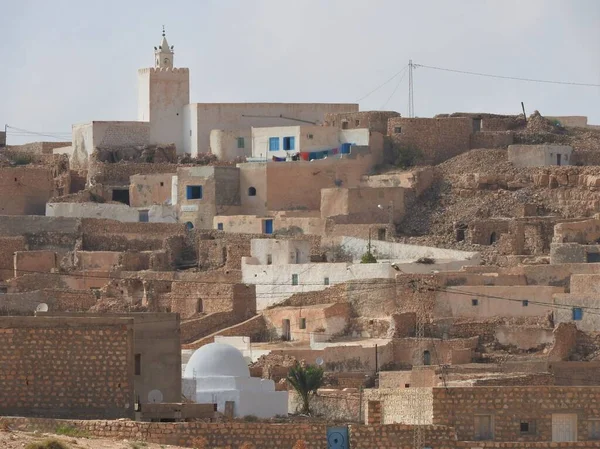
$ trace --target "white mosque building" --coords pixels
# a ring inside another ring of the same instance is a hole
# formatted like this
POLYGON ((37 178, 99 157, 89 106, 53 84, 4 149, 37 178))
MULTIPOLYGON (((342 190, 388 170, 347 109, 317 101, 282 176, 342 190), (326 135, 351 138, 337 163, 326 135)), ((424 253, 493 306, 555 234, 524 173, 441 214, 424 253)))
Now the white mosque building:
POLYGON ((280 415, 288 415, 288 391, 275 391, 275 383, 271 380, 251 377, 248 366, 242 353, 231 345, 220 343, 212 343, 201 347, 195 351, 186 365, 183 377, 185 383, 190 380, 195 381, 195 396, 189 398, 197 403, 210 403, 217 404, 217 411, 224 413, 226 401, 234 401, 234 417, 240 417, 251 415, 261 418, 268 418, 280 415))
POLYGON ((267 127, 297 125, 301 123, 323 123, 326 113, 358 112, 358 104, 337 103, 190 103, 190 72, 188 68, 179 68, 174 65, 175 59, 174 47, 168 44, 164 28, 160 45, 154 48, 154 67, 138 69, 138 116, 136 121, 96 121, 72 126, 72 146, 64 148, 62 152, 70 154, 72 167, 86 168, 89 155, 98 147, 107 148, 137 147, 147 145, 165 145, 174 144, 178 154, 187 153, 194 157, 200 153, 213 152, 221 159, 227 160, 239 156, 250 155, 250 127, 267 127), (220 143, 216 149, 211 149, 211 135, 214 131, 220 143))

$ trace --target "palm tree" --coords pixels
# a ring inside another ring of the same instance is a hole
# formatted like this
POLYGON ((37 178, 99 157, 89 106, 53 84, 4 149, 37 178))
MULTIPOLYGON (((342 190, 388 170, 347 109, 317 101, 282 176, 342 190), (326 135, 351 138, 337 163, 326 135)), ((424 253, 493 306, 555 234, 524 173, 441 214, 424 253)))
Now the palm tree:
POLYGON ((301 414, 310 414, 310 397, 316 393, 323 383, 323 376, 324 372, 322 368, 310 365, 304 366, 298 363, 290 368, 287 378, 288 381, 300 397, 302 401, 301 414))

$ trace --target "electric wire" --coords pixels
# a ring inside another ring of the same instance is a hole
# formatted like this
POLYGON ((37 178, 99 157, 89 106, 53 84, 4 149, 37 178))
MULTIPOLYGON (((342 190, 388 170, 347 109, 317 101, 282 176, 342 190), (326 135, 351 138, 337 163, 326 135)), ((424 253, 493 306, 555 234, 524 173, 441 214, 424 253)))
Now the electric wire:
POLYGON ((367 94, 356 100, 356 104, 357 103, 361 101, 380 89, 381 88, 390 82, 398 76, 405 70, 407 69, 408 65, 405 65, 401 70, 396 73, 390 78, 369 92, 367 94))
POLYGON ((463 70, 451 69, 440 67, 421 64, 414 64, 415 67, 432 69, 435 70, 444 71, 462 74, 485 77, 503 79, 520 81, 551 84, 579 86, 586 87, 600 87, 600 84, 575 82, 559 81, 539 79, 527 78, 523 77, 507 76, 484 73, 463 70))

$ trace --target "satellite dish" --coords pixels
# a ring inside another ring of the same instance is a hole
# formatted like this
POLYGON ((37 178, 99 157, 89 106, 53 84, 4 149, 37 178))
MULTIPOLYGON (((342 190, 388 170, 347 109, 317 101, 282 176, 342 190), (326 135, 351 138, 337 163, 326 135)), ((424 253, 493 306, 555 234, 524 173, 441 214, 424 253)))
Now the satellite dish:
POLYGON ((163 401, 163 395, 161 391, 156 389, 151 391, 148 394, 148 402, 151 403, 162 403, 163 401))
POLYGON ((47 312, 49 309, 48 305, 45 303, 40 303, 36 308, 36 312, 47 312))
POLYGON ((324 361, 322 357, 317 357, 316 362, 316 363, 318 366, 322 366, 324 363, 324 361))

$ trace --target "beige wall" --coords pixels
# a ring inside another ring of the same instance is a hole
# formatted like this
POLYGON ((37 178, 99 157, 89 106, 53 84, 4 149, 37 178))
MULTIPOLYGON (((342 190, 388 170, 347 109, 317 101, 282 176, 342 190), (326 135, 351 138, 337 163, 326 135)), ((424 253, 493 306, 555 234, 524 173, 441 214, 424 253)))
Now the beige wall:
POLYGON ((200 152, 207 152, 210 147, 210 132, 214 129, 229 131, 234 130, 248 130, 252 127, 266 127, 297 126, 300 120, 305 120, 311 122, 324 122, 326 113, 347 112, 358 112, 358 104, 310 103, 196 103, 185 106, 186 125, 183 131, 185 138, 185 151, 195 156, 200 152))
POLYGON ((131 207, 145 207, 157 204, 164 204, 171 200, 172 190, 172 178, 176 173, 160 173, 162 174, 144 175, 135 175, 130 177, 130 203, 131 207))
POLYGON ((237 158, 248 157, 252 155, 252 137, 249 129, 244 129, 228 131, 219 129, 215 129, 210 132, 210 152, 219 158, 219 160, 228 161, 234 160, 237 158), (243 139, 243 147, 240 148, 238 140, 239 138, 243 139))
POLYGON ((405 189, 401 187, 378 188, 360 187, 347 189, 341 188, 331 188, 321 190, 321 217, 325 218, 340 215, 348 215, 348 222, 357 223, 369 223, 376 222, 385 223, 389 222, 390 212, 390 206, 392 205, 394 222, 400 221, 404 215, 404 199, 405 189), (378 208, 380 204, 383 208, 378 208))
POLYGON ((279 336, 283 336, 283 320, 289 320, 290 324, 290 335, 292 340, 299 341, 310 341, 310 334, 314 332, 327 334, 327 340, 332 336, 344 331, 349 321, 350 313, 350 306, 346 303, 302 307, 279 307, 262 311, 268 326, 274 328, 279 336), (303 318, 305 327, 300 326, 303 318))
POLYGON ((448 317, 461 318, 515 317, 530 316, 545 316, 553 310, 552 304, 553 302, 552 295, 564 292, 564 288, 544 286, 463 286, 459 287, 448 287, 443 291, 437 293, 434 314, 438 318, 448 317), (528 306, 524 306, 523 300, 529 300, 528 306), (473 305, 472 300, 477 300, 479 304, 473 305))

